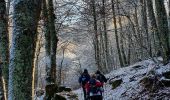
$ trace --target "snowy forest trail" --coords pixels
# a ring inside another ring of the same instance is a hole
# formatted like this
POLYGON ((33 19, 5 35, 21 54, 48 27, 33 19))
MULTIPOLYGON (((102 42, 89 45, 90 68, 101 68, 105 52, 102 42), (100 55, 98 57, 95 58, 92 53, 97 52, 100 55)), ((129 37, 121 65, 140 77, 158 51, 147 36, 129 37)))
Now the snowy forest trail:
POLYGON ((1 0, 0 3, 0 100, 79 100, 83 100, 83 94, 80 88, 79 83, 85 87, 90 96, 101 95, 101 86, 103 86, 102 82, 106 82, 99 79, 91 74, 98 70, 106 74, 105 76, 110 79, 104 86, 104 91, 103 96, 104 100, 170 100, 170 28, 170 0, 1 0), (83 73, 83 69, 87 69, 91 77, 88 74, 88 79, 84 79, 85 82, 78 82, 79 76, 83 73), (96 81, 95 78, 100 81, 101 82, 96 81), (90 83, 92 79, 93 84, 90 83), (162 58, 160 60, 156 58, 162 58))
MULTIPOLYGON (((114 70, 105 76, 110 78, 109 82, 107 82, 104 86, 103 100, 139 100, 140 98, 143 100, 149 100, 147 99, 155 100, 159 100, 157 99, 164 100, 170 100, 167 98, 170 98, 170 89, 168 84, 170 83, 170 79, 168 75, 170 75, 170 64, 163 66, 162 64, 158 64, 151 60, 144 60, 146 61, 139 62, 135 64, 128 67, 122 68, 115 70, 114 70), (153 82, 156 80, 158 80, 157 84, 153 82), (159 85, 161 84, 165 84, 163 86, 159 85)), ((83 100, 83 94, 82 89, 79 89, 74 91, 74 93, 78 95, 78 100, 83 100)))
MULTIPOLYGON (((114 95, 110 93, 112 92, 108 92, 111 91, 111 84, 110 86, 107 82, 104 86, 103 99, 104 100, 111 100, 113 99, 109 99, 108 96, 109 95, 114 95)), ((79 100, 83 100, 84 98, 83 91, 81 87, 80 89, 73 91, 76 95, 77 93, 78 99, 79 100)))

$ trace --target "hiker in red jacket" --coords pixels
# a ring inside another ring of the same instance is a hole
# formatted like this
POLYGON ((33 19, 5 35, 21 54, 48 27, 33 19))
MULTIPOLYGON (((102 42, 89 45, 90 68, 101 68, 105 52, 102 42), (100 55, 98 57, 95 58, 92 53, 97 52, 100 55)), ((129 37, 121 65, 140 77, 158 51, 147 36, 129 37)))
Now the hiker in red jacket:
POLYGON ((85 88, 86 86, 86 91, 88 98, 88 100, 102 100, 102 91, 101 90, 102 84, 98 79, 97 81, 96 77, 94 73, 91 77, 91 79, 86 83, 85 88))

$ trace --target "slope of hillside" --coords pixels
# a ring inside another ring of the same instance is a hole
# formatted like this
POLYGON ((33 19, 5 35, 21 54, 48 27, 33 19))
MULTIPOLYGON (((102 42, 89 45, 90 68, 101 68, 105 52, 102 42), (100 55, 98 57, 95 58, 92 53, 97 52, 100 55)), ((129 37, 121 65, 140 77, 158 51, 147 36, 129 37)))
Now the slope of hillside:
MULTIPOLYGON (((161 60, 156 60, 157 63, 151 60, 146 60, 141 62, 140 62, 128 67, 117 69, 119 70, 114 70, 110 73, 106 75, 109 79, 110 78, 109 82, 106 83, 104 87, 105 91, 104 92, 104 100, 149 100, 147 99, 156 100, 169 100, 170 96, 170 64, 168 64, 165 66, 164 67, 161 63, 160 65, 161 60)), ((82 100, 83 94, 81 89, 74 91, 77 95, 78 93, 79 100, 82 100)))

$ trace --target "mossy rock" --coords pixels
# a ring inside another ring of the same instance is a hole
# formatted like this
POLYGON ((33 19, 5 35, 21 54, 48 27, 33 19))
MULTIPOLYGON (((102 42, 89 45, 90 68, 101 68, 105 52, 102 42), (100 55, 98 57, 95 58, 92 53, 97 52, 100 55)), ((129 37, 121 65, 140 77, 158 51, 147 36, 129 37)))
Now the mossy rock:
POLYGON ((114 89, 118 87, 118 85, 119 87, 122 82, 123 82, 122 79, 116 79, 118 80, 114 80, 110 81, 111 86, 112 84, 112 89, 114 89))
POLYGON ((54 94, 58 92, 58 88, 57 84, 49 84, 48 86, 47 84, 45 88, 46 92, 46 97, 45 95, 46 100, 51 100, 51 99, 54 95, 54 94))
POLYGON ((170 79, 170 71, 168 72, 166 72, 162 74, 166 79, 170 79))
POLYGON ((60 92, 64 91, 66 87, 64 86, 59 86, 58 88, 58 92, 60 92))
POLYGON ((67 87, 64 89, 64 91, 69 92, 73 91, 72 90, 71 88, 67 87))
POLYGON ((141 85, 145 88, 145 90, 152 92, 156 92, 160 87, 158 78, 155 76, 153 77, 144 77, 144 78, 140 80, 141 85))
POLYGON ((56 94, 55 95, 53 99, 54 100, 68 100, 66 98, 60 95, 56 94))
POLYGON ((144 78, 140 80, 140 83, 146 88, 150 88, 152 86, 153 82, 153 80, 152 79, 148 77, 144 77, 144 78))
POLYGON ((66 91, 67 92, 71 92, 73 90, 71 88, 63 86, 59 86, 58 88, 58 92, 66 91))

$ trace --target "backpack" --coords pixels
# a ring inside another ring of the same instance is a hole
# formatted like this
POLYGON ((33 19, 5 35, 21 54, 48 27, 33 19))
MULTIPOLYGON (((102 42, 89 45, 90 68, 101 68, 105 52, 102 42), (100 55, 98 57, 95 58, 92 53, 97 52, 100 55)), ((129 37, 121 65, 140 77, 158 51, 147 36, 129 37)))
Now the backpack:
POLYGON ((87 76, 86 75, 82 75, 81 80, 82 85, 84 86, 87 82, 87 76))
POLYGON ((107 80, 106 77, 102 74, 98 74, 97 77, 98 80, 103 83, 104 81, 106 84, 107 80))
POLYGON ((96 94, 98 91, 98 87, 96 87, 96 80, 94 79, 90 79, 89 83, 90 87, 90 92, 94 94, 96 94))

